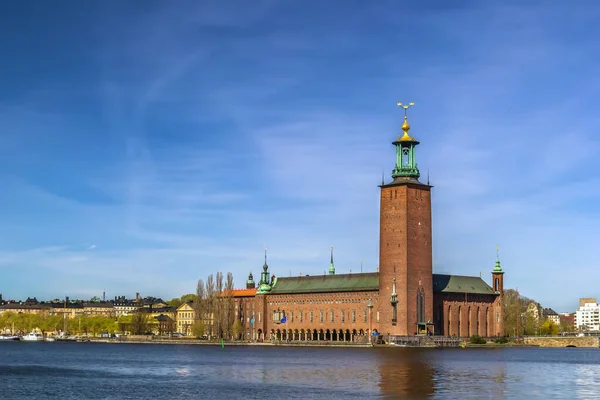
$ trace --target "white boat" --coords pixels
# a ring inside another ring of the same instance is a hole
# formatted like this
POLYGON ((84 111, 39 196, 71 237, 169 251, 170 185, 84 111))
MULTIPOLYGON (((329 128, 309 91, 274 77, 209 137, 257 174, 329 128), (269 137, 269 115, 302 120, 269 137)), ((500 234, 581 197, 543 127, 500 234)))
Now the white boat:
POLYGON ((55 338, 53 337, 48 337, 44 340, 47 342, 54 342, 55 340, 55 338))
POLYGON ((43 340, 43 336, 41 333, 33 332, 33 331, 21 337, 22 342, 23 341, 41 341, 43 340))
POLYGON ((14 341, 15 340, 19 340, 19 336, 13 335, 0 335, 0 340, 10 340, 14 341))

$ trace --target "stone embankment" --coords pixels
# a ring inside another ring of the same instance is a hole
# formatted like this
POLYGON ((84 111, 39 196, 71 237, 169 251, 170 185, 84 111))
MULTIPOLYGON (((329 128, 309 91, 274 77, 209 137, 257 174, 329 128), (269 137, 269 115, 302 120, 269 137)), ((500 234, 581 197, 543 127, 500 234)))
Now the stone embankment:
POLYGON ((537 337, 524 337, 524 344, 543 347, 570 347, 593 348, 600 348, 600 338, 592 336, 577 336, 545 337, 541 336, 537 337))
MULTIPOLYGON (((219 341, 200 340, 193 338, 164 338, 140 335, 131 335, 118 338, 107 339, 105 338, 90 338, 93 343, 138 344, 150 344, 199 345, 220 346, 223 344, 219 341)), ((360 343, 336 342, 322 341, 310 341, 306 342, 294 341, 287 342, 283 341, 252 342, 248 341, 225 341, 223 346, 279 346, 302 347, 372 347, 370 344, 360 343)))

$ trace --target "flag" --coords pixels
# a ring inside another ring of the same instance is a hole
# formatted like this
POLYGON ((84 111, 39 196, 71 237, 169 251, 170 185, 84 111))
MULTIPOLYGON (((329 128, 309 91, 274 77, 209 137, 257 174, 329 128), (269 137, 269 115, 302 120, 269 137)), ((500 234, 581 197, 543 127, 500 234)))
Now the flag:
POLYGON ((282 324, 287 322, 287 319, 285 315, 281 320, 280 323, 282 323, 282 324))
POLYGON ((254 316, 252 316, 250 320, 250 324, 253 325, 255 321, 254 316))

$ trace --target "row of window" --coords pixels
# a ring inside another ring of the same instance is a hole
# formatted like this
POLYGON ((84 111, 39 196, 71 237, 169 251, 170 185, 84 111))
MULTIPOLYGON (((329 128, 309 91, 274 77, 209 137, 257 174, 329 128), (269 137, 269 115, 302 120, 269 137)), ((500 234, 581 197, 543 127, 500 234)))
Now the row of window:
MULTIPOLYGON (((334 310, 330 310, 327 314, 325 310, 319 310, 319 322, 321 323, 325 322, 326 317, 331 322, 335 322, 336 315, 334 310)), ((304 311, 290 311, 289 316, 289 322, 293 324, 296 320, 300 323, 302 323, 304 319, 304 311)), ((278 310, 273 312, 272 322, 280 322, 284 317, 288 316, 285 311, 278 310)), ((348 317, 353 324, 357 321, 357 310, 352 310, 348 313, 348 317)), ((362 322, 368 322, 368 311, 366 308, 362 310, 362 322)), ((343 324, 346 320, 346 311, 341 309, 339 317, 343 324)), ((308 313, 308 322, 314 322, 314 314, 312 309, 308 313)), ((379 311, 376 312, 376 322, 379 322, 379 311)), ((260 318, 260 312, 259 314, 259 320, 260 318)))

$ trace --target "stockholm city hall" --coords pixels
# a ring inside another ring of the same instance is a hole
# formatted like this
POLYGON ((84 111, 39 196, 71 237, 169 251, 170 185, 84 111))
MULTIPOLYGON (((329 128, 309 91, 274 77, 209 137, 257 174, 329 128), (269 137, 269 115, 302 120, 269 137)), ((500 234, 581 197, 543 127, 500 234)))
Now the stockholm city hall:
POLYGON ((279 277, 270 274, 265 249, 265 261, 259 282, 255 283, 251 273, 244 289, 234 291, 236 314, 244 328, 241 338, 247 340, 339 341, 366 342, 373 336, 439 335, 459 337, 467 337, 476 334, 486 337, 503 336, 503 272, 498 258, 491 273, 492 287, 479 277, 434 274, 432 264, 432 246, 431 185, 420 182, 415 150, 419 143, 411 134, 406 111, 415 103, 399 104, 404 110, 404 119, 400 134, 394 142, 396 156, 390 182, 380 184, 379 272, 336 274, 332 249, 328 275, 315 276, 279 277))

